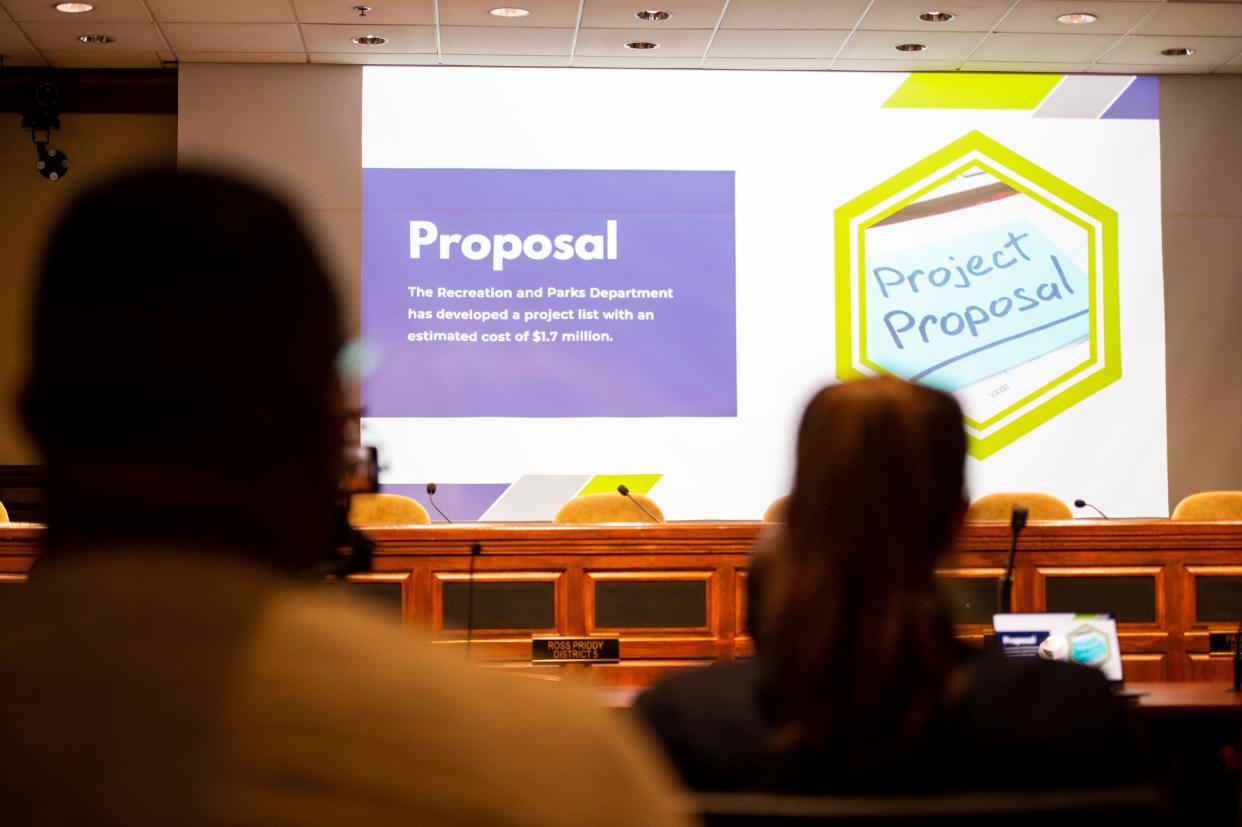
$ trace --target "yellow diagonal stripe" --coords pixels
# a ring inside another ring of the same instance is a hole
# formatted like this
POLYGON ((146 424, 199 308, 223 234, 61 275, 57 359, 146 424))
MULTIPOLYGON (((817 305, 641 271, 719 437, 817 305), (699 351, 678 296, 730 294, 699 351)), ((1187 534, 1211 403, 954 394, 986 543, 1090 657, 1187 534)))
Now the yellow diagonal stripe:
POLYGON ((662 474, 614 474, 610 475, 595 475, 578 494, 580 495, 593 493, 616 492, 618 484, 624 484, 632 493, 643 494, 648 494, 653 486, 662 478, 662 474))
POLYGON ((1037 107, 1061 80, 1063 75, 1031 74, 912 73, 884 104, 884 108, 963 109, 1000 109, 1031 110, 1037 107))

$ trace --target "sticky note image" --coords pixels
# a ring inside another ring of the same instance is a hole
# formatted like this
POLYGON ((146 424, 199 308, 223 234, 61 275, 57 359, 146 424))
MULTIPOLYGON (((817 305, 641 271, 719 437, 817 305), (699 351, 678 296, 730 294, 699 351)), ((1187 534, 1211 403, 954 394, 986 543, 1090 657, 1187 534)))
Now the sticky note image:
POLYGON ((1089 335, 1089 279, 1068 254, 1027 218, 1015 218, 975 231, 915 246, 866 254, 864 292, 867 354, 875 364, 902 378, 952 391, 1022 364, 1089 335))

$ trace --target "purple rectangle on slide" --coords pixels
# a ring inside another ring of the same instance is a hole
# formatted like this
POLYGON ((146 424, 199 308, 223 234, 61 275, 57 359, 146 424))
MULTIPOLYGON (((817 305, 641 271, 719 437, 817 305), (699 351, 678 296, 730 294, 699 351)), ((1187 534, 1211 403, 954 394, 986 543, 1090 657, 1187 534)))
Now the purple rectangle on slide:
POLYGON ((734 173, 726 171, 416 169, 363 169, 362 333, 379 360, 362 384, 363 402, 367 417, 736 417, 736 359, 734 173))

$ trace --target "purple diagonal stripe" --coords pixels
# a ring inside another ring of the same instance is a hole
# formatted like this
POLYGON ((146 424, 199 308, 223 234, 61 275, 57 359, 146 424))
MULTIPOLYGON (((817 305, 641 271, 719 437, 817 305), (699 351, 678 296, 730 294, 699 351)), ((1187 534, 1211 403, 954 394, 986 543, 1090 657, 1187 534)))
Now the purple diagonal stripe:
POLYGON ((1158 119, 1158 80, 1156 76, 1138 76, 1100 118, 1106 119, 1158 119))
MULTIPOLYGON (((466 522, 475 521, 509 488, 509 484, 438 484, 434 500, 453 522, 466 522)), ((426 484, 381 484, 380 492, 403 495, 419 501, 427 510, 433 522, 443 522, 442 518, 432 505, 426 493, 426 484)))

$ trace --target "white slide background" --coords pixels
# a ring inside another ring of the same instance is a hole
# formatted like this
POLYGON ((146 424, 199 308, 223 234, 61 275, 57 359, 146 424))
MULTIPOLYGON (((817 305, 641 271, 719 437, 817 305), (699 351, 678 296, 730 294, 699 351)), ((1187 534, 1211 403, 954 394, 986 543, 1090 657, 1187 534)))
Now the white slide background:
POLYGON ((1163 299, 1160 235, 1159 123, 1148 120, 1035 119, 1026 111, 880 109, 905 74, 519 70, 367 67, 363 80, 362 166, 436 168, 734 170, 736 174, 738 416, 734 418, 544 419, 365 419, 364 439, 382 449, 386 483, 511 483, 524 474, 662 473, 652 493, 670 519, 754 519, 790 485, 793 439, 802 406, 817 387, 834 380, 832 220, 836 207, 975 128, 1118 211, 1122 378, 984 461, 967 460, 971 496, 998 490, 1040 490, 1070 501, 1081 496, 1116 516, 1167 516, 1163 299))

